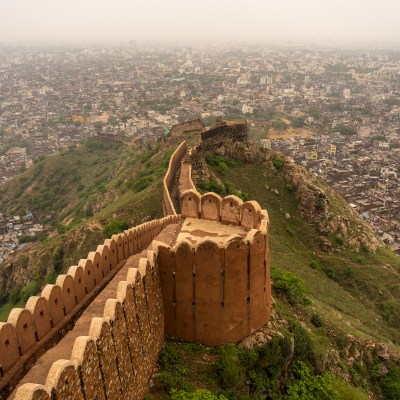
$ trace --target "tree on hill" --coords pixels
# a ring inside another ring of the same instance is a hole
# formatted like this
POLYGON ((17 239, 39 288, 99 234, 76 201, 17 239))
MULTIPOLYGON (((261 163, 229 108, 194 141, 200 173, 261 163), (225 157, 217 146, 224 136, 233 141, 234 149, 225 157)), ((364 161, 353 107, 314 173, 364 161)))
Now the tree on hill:
POLYGON ((342 124, 338 124, 340 125, 337 125, 332 128, 332 132, 338 132, 342 134, 343 135, 348 136, 355 135, 357 132, 357 130, 353 127, 346 125, 342 124))
POLYGON ((305 122, 304 118, 300 117, 296 117, 298 118, 294 118, 291 122, 292 127, 295 128, 300 128, 304 127, 305 122))
POLYGON ((289 126, 285 121, 279 120, 277 120, 272 122, 272 127, 276 130, 281 133, 287 130, 289 126))
POLYGON ((96 132, 96 133, 100 133, 102 131, 104 124, 101 122, 99 121, 97 121, 93 123, 93 126, 96 132))

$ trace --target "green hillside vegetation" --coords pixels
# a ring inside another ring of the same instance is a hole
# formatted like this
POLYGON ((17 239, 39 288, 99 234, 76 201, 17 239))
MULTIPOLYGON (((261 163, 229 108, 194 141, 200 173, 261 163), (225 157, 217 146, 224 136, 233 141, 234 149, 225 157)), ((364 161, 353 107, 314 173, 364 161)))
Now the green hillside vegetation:
POLYGON ((28 297, 37 293, 45 283, 55 283, 57 275, 65 271, 97 246, 102 240, 119 230, 111 222, 115 220, 120 221, 120 231, 123 227, 137 225, 144 221, 162 217, 162 182, 173 150, 156 146, 147 151, 121 143, 99 141, 91 139, 81 145, 38 160, 32 167, 0 188, 0 211, 8 215, 23 214, 28 211, 32 211, 37 221, 46 225, 46 233, 41 234, 33 243, 29 243, 28 251, 19 253, 11 263, 7 262, 0 266, 0 321, 6 320, 11 307, 23 306, 28 297), (25 275, 27 280, 35 283, 10 289, 6 279, 16 267, 26 270, 25 275))

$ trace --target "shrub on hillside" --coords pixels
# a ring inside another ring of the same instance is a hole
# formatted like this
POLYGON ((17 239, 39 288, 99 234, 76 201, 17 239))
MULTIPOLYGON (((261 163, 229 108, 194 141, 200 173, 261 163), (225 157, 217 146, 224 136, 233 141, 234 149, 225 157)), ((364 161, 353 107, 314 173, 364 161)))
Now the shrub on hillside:
POLYGON ((241 371, 237 348, 233 346, 231 346, 222 349, 222 354, 220 358, 215 362, 213 367, 216 375, 218 379, 222 386, 226 389, 234 389, 239 385, 242 380, 241 371))
POLYGON ((275 267, 271 267, 271 274, 273 285, 273 289, 275 293, 279 296, 284 298, 292 305, 297 303, 306 304, 309 302, 306 296, 307 290, 302 279, 298 277, 290 272, 283 271, 275 267))
POLYGON ((120 233, 129 228, 129 224, 125 221, 115 220, 105 225, 105 226, 103 230, 104 235, 106 238, 110 238, 113 234, 117 234, 120 233))
POLYGON ((282 170, 282 169, 284 165, 284 159, 279 157, 274 157, 272 159, 272 163, 273 165, 278 171, 282 170))
POLYGON ((310 400, 334 400, 339 399, 339 393, 333 388, 333 380, 330 374, 326 373, 322 375, 313 375, 307 364, 301 361, 297 361, 293 366, 292 371, 295 379, 289 382, 287 388, 287 400, 301 400, 305 399, 310 400))
POLYGON ((20 295, 22 301, 25 303, 29 298, 30 297, 35 295, 40 291, 41 287, 39 282, 35 280, 33 280, 22 288, 20 295))
POLYGON ((224 186, 220 184, 214 180, 210 179, 212 180, 201 180, 197 182, 197 187, 198 185, 199 189, 205 192, 213 192, 218 194, 223 197, 226 193, 224 186))
POLYGON ((382 391, 386 400, 396 400, 400 399, 400 368, 396 367, 391 369, 384 379, 382 386, 382 391))
POLYGON ((369 396, 362 389, 352 386, 344 380, 336 378, 333 378, 332 385, 333 383, 333 388, 337 391, 341 400, 369 400, 369 396))
POLYGON ((196 391, 191 393, 186 391, 173 389, 171 392, 171 400, 228 400, 225 396, 221 395, 216 395, 205 389, 201 389, 197 390, 196 391))
POLYGON ((311 320, 312 324, 316 327, 322 327, 324 324, 322 319, 320 315, 316 313, 312 315, 311 320))

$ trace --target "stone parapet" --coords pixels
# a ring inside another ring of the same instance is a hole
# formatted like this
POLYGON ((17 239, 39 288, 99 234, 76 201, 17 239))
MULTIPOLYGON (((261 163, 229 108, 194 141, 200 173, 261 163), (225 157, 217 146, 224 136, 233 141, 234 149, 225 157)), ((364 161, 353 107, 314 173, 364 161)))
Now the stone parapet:
POLYGON ((0 398, 5 398, 13 389, 26 372, 43 353, 60 341, 72 327, 83 311, 115 275, 128 257, 141 251, 148 246, 167 224, 179 222, 180 216, 168 216, 161 219, 150 221, 107 239, 94 251, 89 253, 86 259, 81 259, 76 266, 71 266, 66 275, 60 275, 57 279, 55 285, 46 285, 39 296, 33 296, 28 299, 25 308, 16 308, 11 311, 6 323, 0 323, 0 398))
POLYGON ((108 400, 138 400, 144 398, 163 342, 164 334, 163 304, 160 287, 157 260, 153 251, 149 250, 146 258, 140 258, 136 267, 129 269, 125 281, 120 281, 114 298, 108 299, 104 306, 103 315, 92 319, 87 336, 80 336, 75 339, 70 360, 62 359, 55 361, 50 368, 44 385, 29 383, 20 386, 15 395, 15 400, 41 400, 62 399, 91 400, 95 399, 108 400))
POLYGON ((182 218, 198 218, 234 225, 241 226, 247 230, 254 229, 259 229, 264 233, 268 230, 269 224, 269 217, 267 211, 261 209, 260 205, 255 201, 251 201, 243 202, 239 197, 232 195, 222 198, 218 194, 210 192, 202 195, 195 190, 191 189, 183 192, 180 198, 181 214, 182 218))

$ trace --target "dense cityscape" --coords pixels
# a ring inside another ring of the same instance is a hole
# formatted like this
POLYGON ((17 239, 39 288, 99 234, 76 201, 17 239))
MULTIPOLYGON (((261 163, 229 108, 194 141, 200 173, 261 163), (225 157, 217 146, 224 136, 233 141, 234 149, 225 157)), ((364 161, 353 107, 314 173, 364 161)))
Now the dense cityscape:
MULTIPOLYGON (((365 220, 371 222, 384 242, 399 252, 400 241, 400 53, 385 51, 343 50, 324 47, 304 48, 238 46, 234 47, 140 47, 132 40, 128 45, 118 47, 32 48, 0 46, 0 181, 4 182, 30 166, 37 158, 80 143, 87 137, 99 136, 151 146, 176 123, 200 117, 207 126, 217 118, 233 119, 244 118, 250 122, 250 137, 269 149, 280 151, 323 178, 337 190, 365 220)), ((34 223, 34 216, 5 216, 0 211, 0 261, 16 249, 20 235, 38 235, 44 227, 34 223)))

